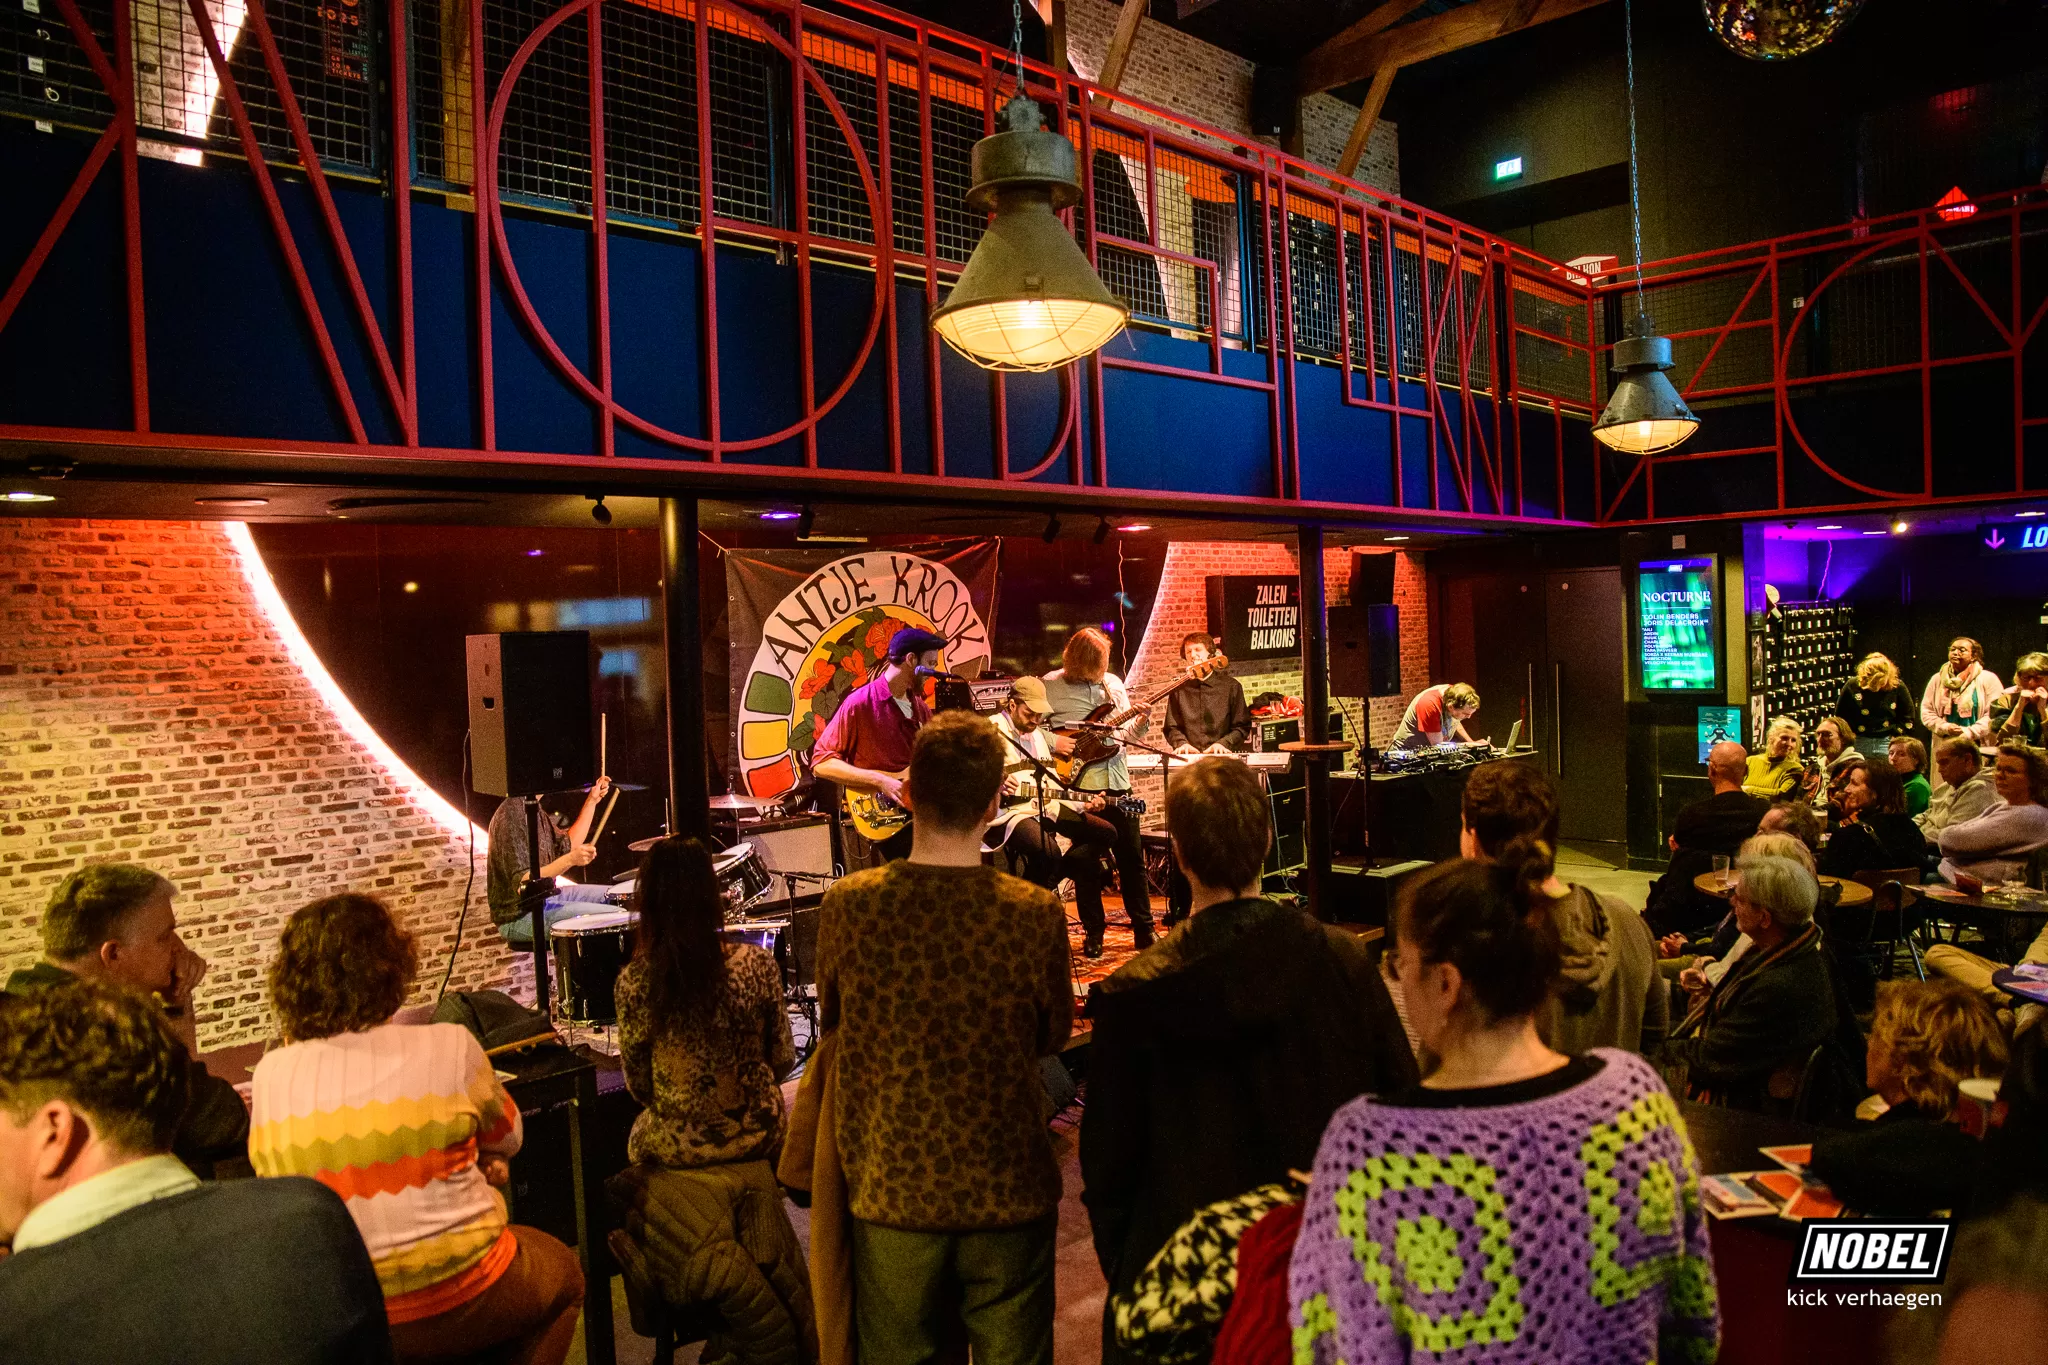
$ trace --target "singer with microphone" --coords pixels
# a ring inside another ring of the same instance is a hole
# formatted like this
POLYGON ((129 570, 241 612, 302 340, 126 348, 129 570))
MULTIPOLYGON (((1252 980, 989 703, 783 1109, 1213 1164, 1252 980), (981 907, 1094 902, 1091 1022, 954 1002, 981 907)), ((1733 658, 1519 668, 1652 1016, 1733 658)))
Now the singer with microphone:
MULTIPOLYGON (((813 749, 812 769, 816 777, 856 792, 876 793, 898 807, 909 809, 903 789, 915 734, 932 716, 919 686, 920 676, 941 676, 936 664, 946 641, 926 629, 907 626, 892 635, 883 666, 875 678, 844 697, 813 749)), ((913 837, 909 823, 885 839, 871 841, 878 863, 909 857, 913 837)))

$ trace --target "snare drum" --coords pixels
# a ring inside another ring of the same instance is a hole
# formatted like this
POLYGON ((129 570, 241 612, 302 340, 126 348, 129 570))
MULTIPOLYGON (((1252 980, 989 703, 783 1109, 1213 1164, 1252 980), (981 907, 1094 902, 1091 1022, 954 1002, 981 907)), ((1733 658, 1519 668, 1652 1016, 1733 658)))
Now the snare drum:
POLYGON ((632 934, 638 916, 624 910, 606 910, 569 917, 556 922, 550 929, 558 1017, 566 1021, 581 1024, 616 1024, 615 986, 619 974, 633 953, 632 934))
POLYGON ((758 849, 750 842, 741 842, 714 857, 714 871, 725 905, 726 918, 729 922, 765 895, 772 888, 773 880, 758 849))
POLYGON ((612 905, 631 909, 638 879, 631 877, 626 877, 611 884, 606 894, 606 902, 612 905))

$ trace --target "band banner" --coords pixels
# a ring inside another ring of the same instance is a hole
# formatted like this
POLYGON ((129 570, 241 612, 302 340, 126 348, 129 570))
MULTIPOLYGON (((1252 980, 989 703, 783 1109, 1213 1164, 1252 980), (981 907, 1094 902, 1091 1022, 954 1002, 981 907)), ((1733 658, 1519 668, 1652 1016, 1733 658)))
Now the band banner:
POLYGON ((991 538, 930 543, 915 550, 864 550, 843 556, 820 550, 732 550, 723 555, 727 584, 733 726, 731 762, 740 792, 765 799, 786 793, 808 774, 811 747, 845 696, 875 677, 892 634, 906 626, 922 627, 947 640, 939 666, 972 678, 988 668, 998 585, 999 541, 991 538))

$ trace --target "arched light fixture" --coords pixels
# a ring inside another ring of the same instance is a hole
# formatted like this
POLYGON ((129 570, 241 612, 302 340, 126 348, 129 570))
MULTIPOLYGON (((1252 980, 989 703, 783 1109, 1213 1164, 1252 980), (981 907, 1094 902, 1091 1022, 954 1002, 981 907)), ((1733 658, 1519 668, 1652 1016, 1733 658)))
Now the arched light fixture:
POLYGON ((1043 372, 1096 352, 1126 326, 1130 309, 1108 290, 1057 214, 1080 201, 1081 190, 1073 144, 1062 135, 1042 128, 1040 108, 1024 91, 1021 6, 1013 1, 1013 52, 1019 87, 1000 115, 1007 129, 978 141, 971 150, 972 187, 965 196, 968 206, 994 214, 945 303, 933 313, 931 326, 952 346, 980 367, 1000 371, 1043 372))
POLYGON ((1608 402, 1591 431, 1600 442, 1618 452, 1641 456, 1670 449, 1690 438, 1700 423, 1666 375, 1672 364, 1671 340, 1657 335, 1646 308, 1638 176, 1635 85, 1632 26, 1632 0, 1624 0, 1632 228, 1636 270, 1636 316, 1612 349, 1611 366, 1617 376, 1608 402))

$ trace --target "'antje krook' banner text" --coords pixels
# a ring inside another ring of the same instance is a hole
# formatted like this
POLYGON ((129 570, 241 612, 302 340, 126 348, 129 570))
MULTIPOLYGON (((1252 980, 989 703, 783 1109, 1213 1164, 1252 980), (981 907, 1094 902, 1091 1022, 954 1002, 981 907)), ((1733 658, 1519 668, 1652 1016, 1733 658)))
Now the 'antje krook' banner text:
POLYGON ((876 676, 893 633, 906 626, 921 626, 946 640, 940 667, 972 677, 985 670, 991 656, 989 621, 993 619, 997 589, 998 541, 943 542, 914 551, 871 550, 835 557, 825 550, 731 551, 724 556, 728 589, 732 696, 735 725, 733 761, 740 791, 765 799, 790 791, 808 770, 811 747, 845 696, 876 676))

